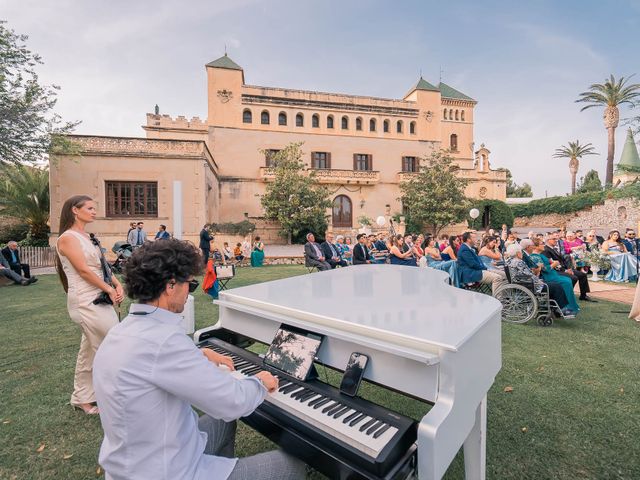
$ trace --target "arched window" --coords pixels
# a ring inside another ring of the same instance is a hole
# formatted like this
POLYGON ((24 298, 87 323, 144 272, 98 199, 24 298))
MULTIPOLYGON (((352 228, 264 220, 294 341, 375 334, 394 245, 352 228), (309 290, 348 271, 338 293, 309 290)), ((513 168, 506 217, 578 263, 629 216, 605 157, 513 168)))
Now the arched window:
POLYGON ((384 120, 383 123, 383 131, 384 133, 388 133, 389 131, 389 120, 384 120))
POLYGON ((453 151, 457 151, 458 149, 458 138, 456 134, 451 134, 450 139, 450 150, 453 151))
POLYGON ((332 227, 352 227, 352 201, 345 195, 339 195, 333 200, 332 207, 332 227))
POLYGON ((343 116, 341 120, 341 128, 344 130, 348 129, 348 118, 347 116, 343 116))
POLYGON ((443 114, 443 119, 446 120, 448 119, 447 113, 447 109, 444 109, 443 114))
POLYGON ((252 123, 252 114, 251 110, 247 109, 246 108, 243 112, 243 123, 248 123, 248 124, 252 123))
POLYGON ((327 118, 327 129, 333 129, 334 127, 334 117, 331 115, 330 114, 327 118))
POLYGON ((403 123, 400 119, 399 121, 398 119, 396 127, 397 133, 402 133, 403 131, 403 123))
POLYGON ((461 112, 461 121, 465 121, 465 112, 463 109, 461 112))
POLYGON ((455 120, 458 121, 459 119, 459 112, 457 109, 455 112, 455 120))
POLYGON ((262 111, 261 116, 261 124, 266 125, 268 125, 270 122, 270 116, 268 111, 262 111))
POLYGON ((452 109, 449 109, 449 120, 454 120, 453 111, 452 109))
POLYGON ((285 112, 280 112, 278 118, 278 124, 282 126, 286 126, 287 124, 287 116, 285 112))
POLYGON ((319 115, 317 114, 313 114, 312 119, 312 128, 319 128, 319 115))
POLYGON ((410 124, 410 134, 415 134, 416 132, 415 133, 416 122, 412 121, 410 124))
POLYGON ((296 113, 296 117, 295 124, 296 122, 296 127, 303 127, 304 125, 304 118, 302 113, 298 113, 297 115, 296 113))
POLYGON ((357 117, 356 120, 356 130, 361 131, 362 129, 362 119, 361 117, 357 117))
POLYGON ((371 118, 369 124, 369 129, 371 132, 375 132, 376 130, 376 119, 371 118))

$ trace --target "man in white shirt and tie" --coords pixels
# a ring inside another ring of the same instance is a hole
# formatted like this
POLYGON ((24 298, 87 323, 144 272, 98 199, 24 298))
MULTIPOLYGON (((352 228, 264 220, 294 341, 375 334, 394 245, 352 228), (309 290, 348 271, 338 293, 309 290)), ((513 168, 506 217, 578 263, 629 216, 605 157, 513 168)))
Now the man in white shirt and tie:
POLYGON ((233 368, 233 360, 208 349, 199 350, 183 331, 181 315, 189 293, 197 288, 197 282, 192 278, 202 270, 202 259, 197 249, 190 243, 170 239, 160 242, 149 242, 140 247, 128 261, 125 270, 125 282, 128 295, 137 302, 132 304, 128 316, 111 330, 101 345, 95 357, 93 376, 104 436, 98 461, 105 470, 106 480, 182 480, 297 479, 305 477, 305 467, 303 463, 279 450, 272 451, 241 459, 233 458, 236 420, 253 412, 269 393, 277 390, 278 382, 270 373, 263 371, 250 378, 237 379, 219 367, 233 368), (199 419, 192 405, 206 413, 199 419))

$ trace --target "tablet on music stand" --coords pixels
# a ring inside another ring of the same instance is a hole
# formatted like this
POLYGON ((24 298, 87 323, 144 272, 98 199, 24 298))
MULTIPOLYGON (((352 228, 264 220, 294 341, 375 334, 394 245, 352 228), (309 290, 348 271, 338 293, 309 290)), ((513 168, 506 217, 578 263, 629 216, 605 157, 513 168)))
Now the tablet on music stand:
POLYGON ((324 336, 287 326, 281 325, 276 334, 264 358, 264 363, 285 373, 299 380, 304 381, 316 375, 313 367, 313 363, 324 336))

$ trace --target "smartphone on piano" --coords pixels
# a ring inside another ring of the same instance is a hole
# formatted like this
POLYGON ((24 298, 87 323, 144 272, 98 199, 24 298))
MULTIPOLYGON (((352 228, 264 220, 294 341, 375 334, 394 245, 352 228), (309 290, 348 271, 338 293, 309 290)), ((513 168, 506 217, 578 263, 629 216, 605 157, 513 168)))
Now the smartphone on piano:
POLYGON ((340 393, 353 397, 357 395, 359 387, 365 372, 369 359, 367 355, 357 352, 353 352, 350 357, 346 368, 344 372, 340 386, 340 393))

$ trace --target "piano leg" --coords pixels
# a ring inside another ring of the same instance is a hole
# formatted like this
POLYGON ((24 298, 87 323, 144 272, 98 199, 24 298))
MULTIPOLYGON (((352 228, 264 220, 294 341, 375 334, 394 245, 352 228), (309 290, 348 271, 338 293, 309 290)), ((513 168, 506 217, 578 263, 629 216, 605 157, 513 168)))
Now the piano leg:
POLYGON ((475 416, 475 422, 473 428, 464 442, 465 480, 484 480, 486 476, 486 431, 487 409, 487 397, 485 396, 477 408, 475 416))

